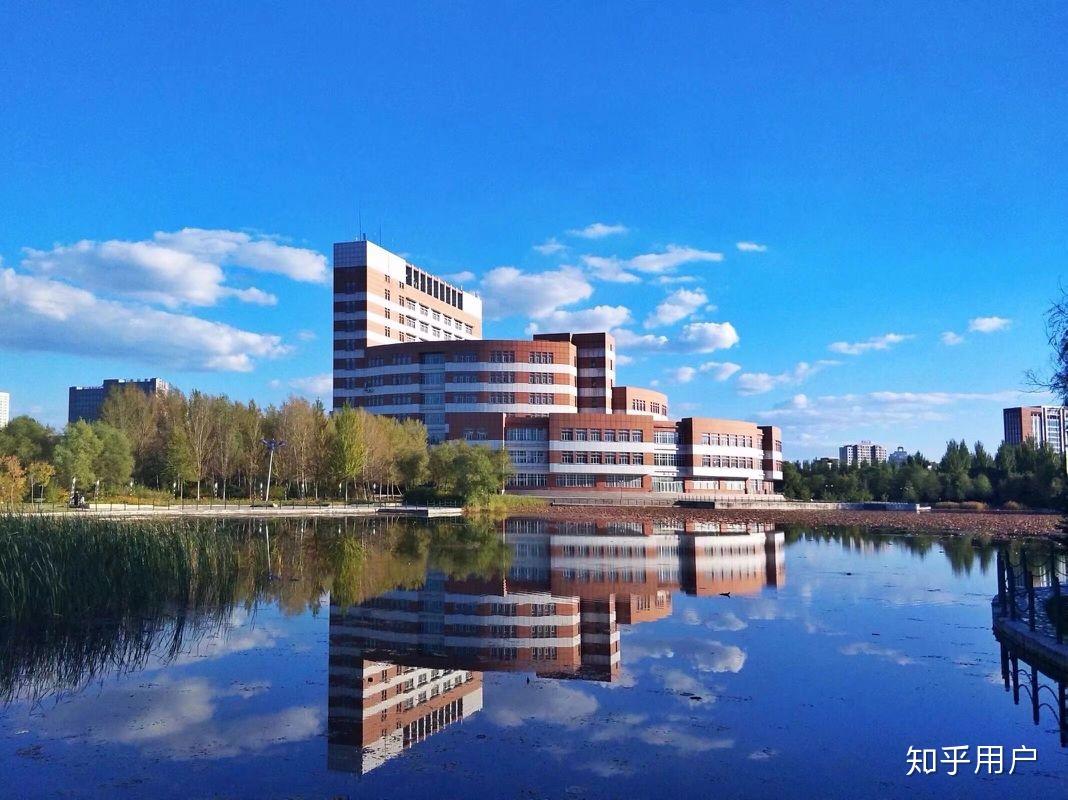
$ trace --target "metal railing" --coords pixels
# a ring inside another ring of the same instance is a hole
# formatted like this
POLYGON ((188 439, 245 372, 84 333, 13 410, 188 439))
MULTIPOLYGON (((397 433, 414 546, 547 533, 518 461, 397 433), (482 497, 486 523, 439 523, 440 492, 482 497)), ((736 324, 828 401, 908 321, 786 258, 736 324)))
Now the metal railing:
POLYGON ((1059 645, 1064 643, 1067 628, 1068 606, 1062 587, 1068 577, 1068 552, 1059 548, 1038 549, 1021 546, 1014 554, 1009 547, 999 548, 997 555, 998 601, 1002 614, 1012 620, 1023 620, 1031 631, 1049 634, 1059 645))
POLYGON ((1068 682, 1063 675, 1053 675, 1030 661, 1025 654, 1002 642, 1001 647, 1001 672, 1005 690, 1012 693, 1014 704, 1020 705, 1022 695, 1026 695, 1031 707, 1033 723, 1039 726, 1044 708, 1058 724, 1061 747, 1068 747, 1068 682))

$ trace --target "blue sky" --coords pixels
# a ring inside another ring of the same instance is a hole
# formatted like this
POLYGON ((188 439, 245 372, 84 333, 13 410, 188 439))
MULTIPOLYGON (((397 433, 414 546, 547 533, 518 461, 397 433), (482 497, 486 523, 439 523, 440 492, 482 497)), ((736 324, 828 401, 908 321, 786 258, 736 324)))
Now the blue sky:
POLYGON ((330 295, 324 279, 331 243, 365 232, 428 270, 464 277, 502 318, 488 322, 490 335, 510 336, 582 323, 623 328, 621 381, 665 388, 677 414, 740 417, 783 425, 789 457, 819 456, 856 437, 940 453, 949 436, 998 443, 1001 406, 1017 402, 1026 369, 1047 364, 1042 314, 1063 278, 1067 240, 1068 11, 1057 5, 803 4, 557 3, 226 5, 191 14, 186 4, 111 5, 93 10, 43 4, 0 7, 0 388, 11 391, 13 411, 64 422, 67 386, 114 376, 160 375, 180 385, 271 403, 317 387, 330 367, 330 295))

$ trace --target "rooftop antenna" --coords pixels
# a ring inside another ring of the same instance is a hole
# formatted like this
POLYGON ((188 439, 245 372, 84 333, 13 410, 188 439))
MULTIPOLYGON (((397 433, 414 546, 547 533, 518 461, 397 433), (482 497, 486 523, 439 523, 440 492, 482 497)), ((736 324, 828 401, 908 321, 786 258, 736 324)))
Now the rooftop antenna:
POLYGON ((362 207, 358 202, 358 240, 365 240, 366 238, 363 232, 362 221, 362 207))

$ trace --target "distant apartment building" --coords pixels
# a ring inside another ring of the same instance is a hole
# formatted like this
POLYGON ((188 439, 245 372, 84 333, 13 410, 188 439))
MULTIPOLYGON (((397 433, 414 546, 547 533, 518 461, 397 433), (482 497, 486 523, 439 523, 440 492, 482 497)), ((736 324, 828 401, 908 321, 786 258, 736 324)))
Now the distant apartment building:
POLYGON ((106 379, 101 386, 85 387, 75 386, 69 387, 68 406, 68 424, 80 420, 91 422, 99 420, 104 402, 112 391, 129 387, 133 387, 148 395, 169 393, 171 387, 167 382, 159 378, 146 378, 142 379, 106 379))
POLYGON ((1020 444, 1026 439, 1030 439, 1038 446, 1047 444, 1056 452, 1063 455, 1068 437, 1068 407, 1043 405, 1039 406, 1007 408, 1003 410, 1004 441, 1008 444, 1020 444))
POLYGON ((6 427, 10 420, 10 394, 6 392, 0 392, 0 428, 6 427))
POLYGON ((887 461, 887 450, 882 446, 865 440, 857 443, 844 445, 839 448, 839 461, 842 465, 849 466, 864 464, 882 463, 887 461))
POLYGON ((513 518, 504 523, 504 540, 512 555, 506 573, 491 577, 452 578, 430 570, 422 587, 391 590, 349 607, 331 603, 329 620, 328 769, 364 774, 445 728, 461 723, 483 708, 483 672, 528 672, 546 678, 612 682, 621 678, 621 626, 631 626, 670 617, 674 593, 706 597, 720 594, 753 595, 785 585, 785 534, 763 523, 685 522, 576 522, 513 518))
POLYGON ((896 466, 900 466, 906 464, 910 455, 903 446, 898 446, 895 451, 889 454, 888 459, 889 463, 896 466))
POLYGON ((509 487, 514 490, 644 491, 771 494, 782 477, 782 437, 778 427, 714 418, 670 419, 668 397, 660 391, 616 384, 616 339, 608 332, 537 333, 531 340, 482 339, 482 300, 370 242, 342 242, 334 245, 334 325, 333 408, 358 407, 373 413, 420 420, 426 425, 430 440, 462 439, 509 451, 514 468, 509 487))

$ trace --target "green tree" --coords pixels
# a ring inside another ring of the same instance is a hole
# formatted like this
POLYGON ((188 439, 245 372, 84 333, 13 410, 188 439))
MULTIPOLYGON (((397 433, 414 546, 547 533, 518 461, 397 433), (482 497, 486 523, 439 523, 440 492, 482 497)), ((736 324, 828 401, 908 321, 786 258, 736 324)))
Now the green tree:
POLYGON ((114 490, 126 484, 130 481, 134 465, 134 459, 130 443, 125 433, 109 424, 98 422, 93 424, 93 429, 101 444, 100 452, 94 462, 93 468, 97 477, 107 489, 114 490))
POLYGON ((57 437, 54 431, 28 416, 22 415, 10 420, 7 426, 0 428, 0 456, 16 456, 24 465, 33 461, 51 461, 57 437))
POLYGON ((332 458, 335 476, 344 484, 344 495, 347 502, 349 484, 362 480, 368 461, 368 449, 366 440, 368 413, 361 409, 355 409, 345 406, 333 415, 334 435, 332 458))
POLYGON ((170 481, 177 483, 180 491, 184 495, 184 483, 197 477, 192 462, 192 457, 184 428, 179 425, 171 429, 168 440, 165 457, 165 474, 170 481))
POLYGON ((54 462, 58 473, 65 485, 69 485, 74 481, 84 489, 95 482, 97 478, 96 467, 104 445, 90 424, 81 419, 69 425, 55 448, 54 462))

